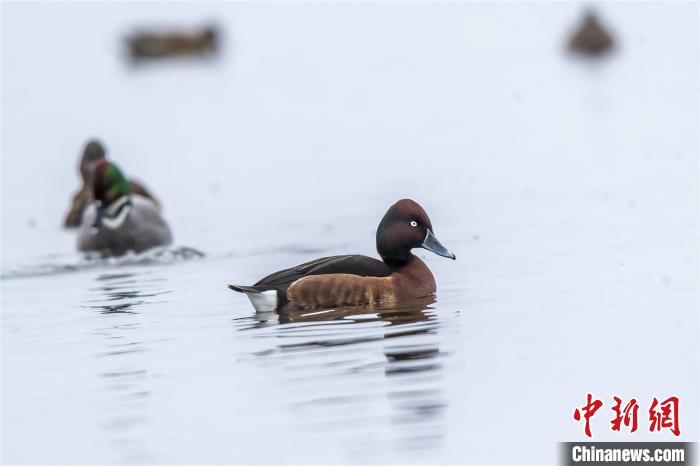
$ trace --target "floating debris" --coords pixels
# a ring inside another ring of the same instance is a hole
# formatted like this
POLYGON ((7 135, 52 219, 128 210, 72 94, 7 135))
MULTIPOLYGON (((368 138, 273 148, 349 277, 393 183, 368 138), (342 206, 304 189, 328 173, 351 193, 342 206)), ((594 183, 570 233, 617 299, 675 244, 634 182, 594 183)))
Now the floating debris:
POLYGON ((194 32, 171 31, 153 32, 137 32, 127 38, 127 42, 131 59, 135 61, 181 56, 206 56, 215 54, 219 45, 219 33, 215 27, 210 26, 194 32))
POLYGON ((611 34, 603 25, 594 11, 587 11, 580 26, 573 35, 568 44, 569 50, 575 53, 591 57, 599 57, 611 51, 614 46, 614 40, 611 34))

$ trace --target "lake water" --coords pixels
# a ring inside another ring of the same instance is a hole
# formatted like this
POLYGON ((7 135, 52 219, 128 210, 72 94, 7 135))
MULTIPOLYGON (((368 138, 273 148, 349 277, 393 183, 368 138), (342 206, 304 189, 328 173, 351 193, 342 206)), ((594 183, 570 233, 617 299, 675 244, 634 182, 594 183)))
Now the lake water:
MULTIPOLYGON (((562 44, 582 11, 575 3, 301 3, 101 3, 2 4, 2 460, 3 464, 224 463, 360 463, 543 464, 556 462, 557 442, 583 439, 583 428, 571 416, 590 391, 609 404, 613 395, 640 400, 642 414, 649 399, 675 394, 681 398, 681 440, 698 439, 698 286, 699 22, 695 3, 610 3, 598 8, 618 39, 617 52, 597 63, 567 57, 562 44), (325 255, 356 253, 374 255, 375 228, 388 206, 404 196, 417 200, 427 210, 439 239, 458 256, 453 262, 420 250, 439 284, 436 300, 383 309, 352 309, 257 316, 246 298, 227 289, 226 283, 251 283, 270 272, 325 255), (83 143, 97 135, 126 174, 144 180, 162 202, 177 246, 119 260, 87 261, 75 251, 75 233, 59 228, 70 196, 78 186, 76 162, 83 143), (141 24, 197 26, 213 20, 225 34, 222 51, 216 58, 131 66, 124 58, 122 38, 141 24), (182 254, 183 247, 204 251, 203 259, 182 254)), ((671 432, 613 434, 607 413, 591 420, 595 440, 674 440, 671 432)))

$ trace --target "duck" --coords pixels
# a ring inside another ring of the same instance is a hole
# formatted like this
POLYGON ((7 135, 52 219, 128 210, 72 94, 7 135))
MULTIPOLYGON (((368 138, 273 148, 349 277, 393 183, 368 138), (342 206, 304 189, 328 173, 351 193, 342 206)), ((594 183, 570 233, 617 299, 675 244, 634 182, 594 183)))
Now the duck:
POLYGON ((165 246, 172 243, 172 235, 168 225, 161 216, 156 204, 149 198, 132 192, 130 185, 117 165, 106 159, 99 159, 92 167, 90 175, 93 201, 88 205, 83 216, 81 228, 78 235, 78 250, 84 252, 98 252, 104 256, 120 256, 130 251, 139 253, 158 246, 165 246))
MULTIPOLYGON (((93 201, 93 191, 90 181, 91 166, 96 162, 106 158, 106 151, 102 143, 95 139, 90 139, 86 144, 79 162, 79 170, 82 181, 82 186, 74 195, 64 219, 64 228, 78 228, 81 224, 83 213, 88 205, 93 201)), ((133 180, 128 180, 129 185, 132 193, 148 198, 160 209, 160 204, 154 196, 141 184, 133 180)))
POLYGON ((381 260, 362 255, 343 255, 324 257, 270 274, 251 286, 228 284, 231 290, 245 294, 257 312, 264 312, 391 304, 436 295, 436 280, 426 264, 411 251, 416 248, 423 248, 440 256, 456 260, 456 255, 442 245, 435 235, 428 215, 418 203, 410 199, 402 199, 391 206, 379 223, 376 234, 376 248, 381 260))
POLYGON ((131 59, 135 61, 177 56, 204 56, 214 54, 218 48, 219 32, 215 26, 207 26, 198 31, 190 32, 183 31, 137 32, 126 39, 131 59))
POLYGON ((614 40, 610 32, 604 26, 596 14, 593 10, 589 10, 584 15, 582 23, 570 39, 568 45, 570 51, 584 56, 593 57, 597 57, 602 56, 613 49, 614 45, 614 40))

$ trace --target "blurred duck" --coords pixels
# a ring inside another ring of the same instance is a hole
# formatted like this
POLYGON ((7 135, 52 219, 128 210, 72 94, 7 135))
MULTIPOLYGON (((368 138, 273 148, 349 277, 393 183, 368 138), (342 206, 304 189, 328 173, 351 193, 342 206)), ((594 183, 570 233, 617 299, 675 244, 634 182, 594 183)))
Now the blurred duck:
POLYGON ((596 14, 592 11, 588 11, 585 15, 582 23, 570 39, 569 44, 569 48, 572 52, 592 57, 601 56, 613 49, 614 43, 613 38, 601 23, 596 14))
POLYGON ((217 49, 218 43, 218 34, 215 27, 207 27, 198 32, 192 34, 176 32, 150 33, 146 32, 136 33, 127 39, 129 51, 132 59, 137 60, 159 58, 172 56, 203 55, 214 53, 217 49))
MULTIPOLYGON (((90 180, 91 166, 98 161, 105 159, 105 148, 96 140, 89 140, 85 147, 80 162, 79 168, 83 184, 79 191, 73 196, 69 210, 65 217, 64 224, 65 228, 74 228, 80 226, 83 213, 85 209, 94 198, 93 191, 90 180)), ((147 191, 145 187, 133 180, 128 180, 129 186, 132 193, 151 199, 158 208, 158 203, 152 195, 147 191)))
POLYGON ((251 286, 229 285, 232 290, 245 293, 258 313, 278 310, 309 309, 378 304, 389 304, 431 296, 436 292, 435 279, 426 264, 410 251, 415 248, 423 248, 443 257, 455 259, 455 255, 443 246, 434 235, 431 223, 426 213, 418 203, 405 198, 391 206, 379 224, 376 235, 376 248, 382 260, 360 255, 346 255, 325 257, 271 274, 251 286))
POLYGON ((86 252, 94 251, 107 255, 120 256, 131 250, 138 253, 154 247, 168 245, 173 241, 169 227, 161 217, 157 207, 153 201, 146 197, 132 193, 129 183, 116 165, 105 159, 100 159, 93 167, 91 176, 94 201, 89 204, 85 212, 78 238, 78 250, 86 252))

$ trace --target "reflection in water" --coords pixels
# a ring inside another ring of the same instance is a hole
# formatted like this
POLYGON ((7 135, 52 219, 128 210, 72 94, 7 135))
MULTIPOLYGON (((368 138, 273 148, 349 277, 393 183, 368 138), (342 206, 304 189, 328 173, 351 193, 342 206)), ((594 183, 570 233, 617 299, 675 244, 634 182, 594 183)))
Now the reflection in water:
POLYGON ((435 302, 435 297, 427 297, 399 306, 382 306, 376 305, 364 307, 355 307, 324 310, 296 310, 280 312, 280 323, 284 324, 289 323, 310 322, 319 321, 350 320, 358 322, 377 321, 384 321, 392 324, 409 323, 428 320, 431 318, 424 312, 435 302))
POLYGON ((170 290, 160 290, 159 283, 165 280, 158 278, 145 279, 141 278, 137 280, 133 278, 137 274, 129 273, 121 273, 119 274, 105 274, 98 276, 96 280, 101 283, 99 287, 91 288, 90 291, 94 292, 98 292, 98 297, 94 299, 88 299, 87 302, 100 304, 85 306, 90 309, 98 309, 102 314, 119 313, 135 313, 133 308, 155 301, 147 301, 143 298, 149 298, 170 293, 170 290), (116 303, 113 301, 121 301, 116 303))
POLYGON ((264 349, 251 354, 248 362, 283 379, 267 395, 283 402, 295 414, 301 428, 306 429, 310 435, 336 435, 343 448, 353 455, 363 455, 375 450, 400 451, 413 448, 430 450, 439 446, 445 433, 443 416, 448 403, 442 389, 442 362, 447 354, 437 334, 440 328, 450 323, 436 315, 431 306, 435 301, 433 297, 408 303, 387 307, 343 308, 327 310, 300 310, 253 316, 234 320, 237 330, 246 336, 270 344, 264 349))
POLYGON ((166 279, 149 276, 149 272, 133 273, 115 273, 103 274, 97 277, 97 285, 88 290, 91 295, 86 301, 91 304, 83 307, 104 315, 109 320, 100 320, 100 327, 91 332, 103 341, 103 349, 94 355, 98 363, 97 377, 101 380, 108 396, 112 401, 99 426, 106 431, 111 443, 121 454, 125 462, 145 461, 150 458, 145 434, 148 424, 148 410, 151 399, 149 380, 152 375, 145 365, 142 355, 159 340, 144 338, 144 330, 139 315, 147 304, 160 302, 152 299, 172 292, 162 287, 166 279))

